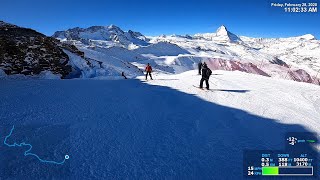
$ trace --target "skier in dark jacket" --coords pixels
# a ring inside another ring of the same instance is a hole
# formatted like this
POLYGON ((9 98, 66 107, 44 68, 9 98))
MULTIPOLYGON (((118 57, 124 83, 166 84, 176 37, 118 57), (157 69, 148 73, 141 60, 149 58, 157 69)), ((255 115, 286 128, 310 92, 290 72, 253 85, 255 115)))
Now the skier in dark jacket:
POLYGON ((201 61, 198 63, 198 74, 201 75, 201 70, 203 65, 201 61))
POLYGON ((146 73, 146 81, 147 79, 148 73, 151 79, 152 81, 153 79, 152 78, 151 71, 152 73, 152 68, 149 63, 148 63, 145 69, 146 73))
POLYGON ((121 75, 126 79, 127 79, 127 78, 124 73, 123 71, 121 75))
POLYGON ((209 89, 209 80, 210 76, 212 73, 212 71, 207 67, 206 63, 203 63, 202 72, 202 77, 200 81, 200 88, 203 88, 203 81, 205 81, 206 85, 206 89, 210 90, 209 89))

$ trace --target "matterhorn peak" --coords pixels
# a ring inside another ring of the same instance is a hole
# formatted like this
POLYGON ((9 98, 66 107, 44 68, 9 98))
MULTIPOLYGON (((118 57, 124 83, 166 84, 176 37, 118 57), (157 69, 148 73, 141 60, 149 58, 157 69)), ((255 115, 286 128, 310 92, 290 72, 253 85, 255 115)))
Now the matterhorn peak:
POLYGON ((240 42, 241 40, 238 36, 232 33, 227 30, 226 26, 223 25, 219 27, 216 32, 216 35, 219 39, 230 42, 240 42))
POLYGON ((220 26, 217 30, 216 33, 218 36, 223 35, 228 35, 228 31, 226 27, 224 25, 220 26))

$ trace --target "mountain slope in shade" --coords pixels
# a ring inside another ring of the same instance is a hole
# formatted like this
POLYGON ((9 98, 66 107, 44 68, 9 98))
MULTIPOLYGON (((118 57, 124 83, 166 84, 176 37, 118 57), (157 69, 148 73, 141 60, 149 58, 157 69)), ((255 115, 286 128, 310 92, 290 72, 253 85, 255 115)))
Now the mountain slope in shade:
POLYGON ((20 27, 4 22, 0 22, 0 67, 5 73, 9 75, 14 74, 35 75, 39 74, 43 71, 50 71, 61 76, 63 78, 67 76, 72 70, 71 66, 68 65, 69 57, 65 54, 60 46, 60 42, 53 38, 48 37, 31 29, 24 28, 20 27))
POLYGON ((18 26, 5 22, 0 20, 0 27, 9 28, 18 28, 18 26))

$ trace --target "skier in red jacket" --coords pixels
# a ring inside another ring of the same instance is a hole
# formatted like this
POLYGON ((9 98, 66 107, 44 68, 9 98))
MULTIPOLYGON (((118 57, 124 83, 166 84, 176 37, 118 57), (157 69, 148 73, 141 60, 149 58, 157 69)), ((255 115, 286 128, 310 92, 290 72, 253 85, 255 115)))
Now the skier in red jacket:
POLYGON ((145 69, 146 73, 146 81, 147 79, 148 73, 151 79, 152 81, 153 79, 152 78, 151 71, 152 73, 152 68, 149 63, 148 63, 145 69))

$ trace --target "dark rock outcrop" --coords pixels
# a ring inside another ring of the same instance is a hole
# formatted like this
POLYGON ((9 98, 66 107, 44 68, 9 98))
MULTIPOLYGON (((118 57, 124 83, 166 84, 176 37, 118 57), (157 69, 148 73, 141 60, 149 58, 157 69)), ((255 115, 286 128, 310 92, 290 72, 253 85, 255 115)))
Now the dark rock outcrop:
POLYGON ((26 28, 19 27, 11 24, 0 21, 0 69, 4 70, 7 75, 16 74, 32 75, 36 75, 43 71, 50 71, 54 74, 59 74, 63 78, 67 76, 72 70, 72 66, 68 65, 69 59, 68 55, 64 53, 63 48, 68 47, 68 49, 73 49, 73 51, 76 51, 76 47, 73 47, 61 44, 58 40, 44 35, 34 30, 26 28))
POLYGON ((270 61, 270 63, 279 65, 284 67, 289 68, 289 67, 285 62, 281 60, 276 57, 274 59, 270 61))

